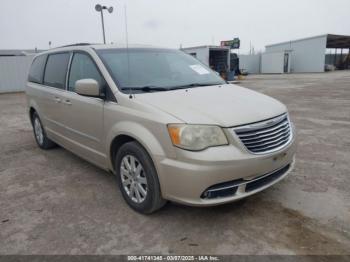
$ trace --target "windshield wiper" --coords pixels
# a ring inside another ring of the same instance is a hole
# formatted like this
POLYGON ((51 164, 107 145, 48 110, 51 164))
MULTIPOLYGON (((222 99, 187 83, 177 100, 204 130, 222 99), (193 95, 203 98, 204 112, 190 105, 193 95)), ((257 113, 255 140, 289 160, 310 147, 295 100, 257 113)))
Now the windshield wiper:
POLYGON ((192 83, 190 84, 183 85, 168 87, 162 87, 149 85, 140 87, 124 87, 120 89, 125 90, 136 90, 145 92, 160 91, 167 91, 179 89, 184 89, 196 87, 209 86, 219 85, 222 83, 192 83))
POLYGON ((216 85, 220 85, 222 83, 192 83, 190 84, 183 85, 177 86, 175 86, 167 88, 168 90, 183 89, 191 88, 195 87, 212 86, 216 85))
POLYGON ((125 90, 139 90, 144 92, 161 91, 165 91, 169 90, 166 88, 155 86, 143 86, 141 87, 124 87, 120 89, 125 90))

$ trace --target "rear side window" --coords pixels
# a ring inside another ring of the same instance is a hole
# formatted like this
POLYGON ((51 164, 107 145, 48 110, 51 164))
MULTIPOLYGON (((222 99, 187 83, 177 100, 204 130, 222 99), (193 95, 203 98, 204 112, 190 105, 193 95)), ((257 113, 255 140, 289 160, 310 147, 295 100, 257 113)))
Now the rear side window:
POLYGON ((70 56, 70 54, 68 53, 61 53, 57 54, 52 54, 48 56, 48 59, 46 65, 44 80, 44 84, 50 86, 55 87, 61 89, 65 89, 65 82, 68 64, 70 56))
POLYGON ((93 61, 92 60, 87 54, 79 53, 75 53, 72 60, 68 84, 68 90, 73 91, 75 91, 75 85, 76 81, 83 79, 92 79, 96 80, 99 84, 99 86, 103 88, 105 84, 104 80, 93 61))
POLYGON ((36 57, 33 61, 30 68, 28 77, 28 81, 31 82, 42 84, 43 79, 44 69, 46 61, 47 55, 43 55, 36 57))

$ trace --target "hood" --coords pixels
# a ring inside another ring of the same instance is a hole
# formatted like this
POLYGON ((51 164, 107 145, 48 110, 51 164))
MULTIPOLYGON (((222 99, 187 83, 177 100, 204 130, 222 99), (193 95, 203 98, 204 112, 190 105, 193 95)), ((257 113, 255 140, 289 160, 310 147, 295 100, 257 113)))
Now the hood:
POLYGON ((153 106, 172 115, 185 123, 194 124, 205 124, 218 125, 224 127, 229 127, 251 123, 263 120, 277 116, 286 112, 286 107, 278 101, 270 97, 236 85, 228 84, 226 85, 201 87, 162 92, 146 93, 136 95, 136 99, 153 106))

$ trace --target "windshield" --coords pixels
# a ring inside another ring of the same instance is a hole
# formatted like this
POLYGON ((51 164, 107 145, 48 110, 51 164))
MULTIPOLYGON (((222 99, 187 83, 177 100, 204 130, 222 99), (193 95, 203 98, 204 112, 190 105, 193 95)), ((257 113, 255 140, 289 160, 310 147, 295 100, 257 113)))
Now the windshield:
POLYGON ((132 89, 146 92, 153 91, 163 91, 180 88, 186 88, 210 85, 214 85, 225 84, 224 80, 209 68, 193 57, 178 50, 158 49, 137 49, 133 48, 128 50, 124 49, 110 49, 96 50, 116 83, 121 90, 127 90, 132 89))

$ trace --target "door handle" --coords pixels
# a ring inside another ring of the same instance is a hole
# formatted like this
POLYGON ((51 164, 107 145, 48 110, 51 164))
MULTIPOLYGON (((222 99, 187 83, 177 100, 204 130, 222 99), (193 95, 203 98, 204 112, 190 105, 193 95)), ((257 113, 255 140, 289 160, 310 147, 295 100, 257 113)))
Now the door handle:
POLYGON ((57 103, 60 103, 61 101, 62 100, 58 97, 54 97, 54 101, 57 103))
POLYGON ((68 99, 66 99, 62 102, 67 105, 72 105, 71 101, 68 99))

